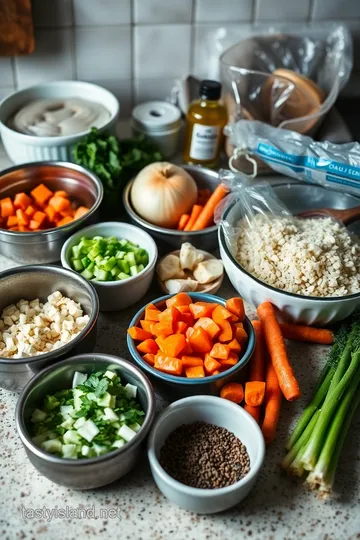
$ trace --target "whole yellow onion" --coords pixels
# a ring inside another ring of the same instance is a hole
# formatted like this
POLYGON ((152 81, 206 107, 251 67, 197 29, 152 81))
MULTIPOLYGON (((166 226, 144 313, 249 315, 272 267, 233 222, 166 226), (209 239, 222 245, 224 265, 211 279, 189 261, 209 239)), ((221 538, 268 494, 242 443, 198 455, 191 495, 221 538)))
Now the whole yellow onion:
POLYGON ((193 178, 182 168, 167 162, 157 162, 147 166, 139 172, 134 181, 131 190, 131 202, 134 209, 140 217, 151 223, 164 228, 175 228, 181 215, 190 211, 192 207, 196 202, 198 193, 197 186, 193 178))

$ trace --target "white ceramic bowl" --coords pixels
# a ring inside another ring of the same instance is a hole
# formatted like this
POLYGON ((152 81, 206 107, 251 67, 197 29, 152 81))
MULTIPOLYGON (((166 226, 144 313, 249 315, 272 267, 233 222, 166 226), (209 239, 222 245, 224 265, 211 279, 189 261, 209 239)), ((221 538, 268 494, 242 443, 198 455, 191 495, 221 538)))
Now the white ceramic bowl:
POLYGON ((255 482, 263 463, 265 452, 265 444, 260 428, 253 418, 240 406, 222 398, 211 396, 193 396, 176 401, 163 411, 157 419, 150 433, 148 441, 148 456, 153 477, 160 491, 171 501, 179 506, 195 513, 208 514, 220 512, 237 504, 248 495, 255 482), (227 429, 235 434, 245 445, 250 458, 250 469, 249 473, 233 485, 217 489, 200 489, 187 486, 171 477, 159 463, 160 450, 169 434, 182 424, 193 423, 197 421, 208 422, 227 429))
POLYGON ((92 280, 91 282, 98 294, 100 305, 100 311, 113 311, 125 309, 139 301, 146 293, 153 279, 158 252, 154 241, 149 234, 139 228, 129 224, 120 222, 104 222, 87 227, 80 230, 70 237, 63 246, 61 253, 61 262, 63 267, 71 269, 70 262, 70 258, 71 248, 78 243, 83 236, 90 238, 97 236, 109 237, 114 236, 120 239, 125 239, 137 244, 148 252, 149 258, 148 265, 137 275, 121 281, 103 282, 92 280))
POLYGON ((275 307, 279 309, 283 317, 291 322, 308 325, 326 325, 330 323, 342 320, 350 315, 360 307, 360 293, 341 297, 329 297, 325 298, 317 297, 303 296, 287 292, 276 288, 261 281, 252 275, 239 265, 233 256, 225 238, 222 226, 219 227, 219 236, 220 255, 224 265, 225 270, 232 284, 242 298, 253 305, 257 306, 263 302, 268 301, 272 303, 275 307))
POLYGON ((119 114, 120 106, 116 97, 106 89, 91 83, 76 81, 56 81, 37 85, 15 92, 1 102, 0 107, 0 132, 5 149, 10 159, 16 164, 37 161, 55 160, 64 161, 73 161, 72 150, 75 144, 90 132, 89 130, 71 136, 49 137, 39 137, 20 133, 7 126, 8 119, 23 106, 31 101, 38 99, 65 98, 82 98, 102 104, 110 113, 110 120, 98 130, 114 133, 119 114))

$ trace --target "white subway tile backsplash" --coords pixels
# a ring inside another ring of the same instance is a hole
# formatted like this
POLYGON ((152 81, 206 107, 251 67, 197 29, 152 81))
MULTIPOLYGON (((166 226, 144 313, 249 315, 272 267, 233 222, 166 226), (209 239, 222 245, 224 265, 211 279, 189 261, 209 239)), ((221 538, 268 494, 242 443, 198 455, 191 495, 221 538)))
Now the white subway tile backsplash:
POLYGON ((184 23, 190 23, 192 15, 192 0, 137 0, 133 0, 134 6, 134 20, 135 24, 150 24, 171 23, 175 23, 179 24, 184 23))
POLYGON ((192 72, 195 76, 203 78, 211 78, 218 79, 219 75, 219 68, 220 64, 219 59, 221 55, 225 50, 241 40, 246 39, 250 35, 252 28, 250 24, 232 24, 234 25, 225 24, 220 26, 214 24, 204 25, 196 25, 195 30, 194 59, 192 68, 192 72))
POLYGON ((108 79, 131 79, 131 32, 129 26, 98 26, 100 27, 75 28, 75 52, 77 75, 79 79, 105 80, 108 79))
POLYGON ((118 99, 120 103, 120 118, 128 118, 131 116, 132 104, 132 83, 131 79, 125 80, 117 79, 103 80, 99 80, 94 79, 90 80, 86 80, 86 82, 90 82, 96 84, 105 88, 114 94, 118 99))
POLYGON ((45 28, 54 27, 58 28, 71 26, 73 21, 72 16, 72 0, 32 0, 32 14, 33 12, 34 25, 39 28, 45 28))
POLYGON ((154 79, 135 79, 135 96, 134 100, 135 104, 137 104, 148 101, 157 100, 165 100, 170 97, 173 88, 175 84, 176 78, 154 79))
POLYGON ((64 80, 73 79, 74 75, 73 57, 72 50, 72 30, 63 28, 65 29, 37 30, 35 35, 36 43, 35 52, 31 55, 15 57, 15 62, 17 73, 18 84, 20 88, 46 81, 57 80, 64 80))
MULTIPOLYGON (((313 13, 313 20, 321 20, 327 19, 338 20, 349 19, 355 17, 360 17, 360 0, 314 0, 313 13)), ((357 24, 360 24, 359 20, 357 24)))
POLYGON ((11 62, 11 58, 1 57, 0 58, 0 87, 4 87, 9 85, 13 85, 13 74, 11 62))
POLYGON ((229 22, 251 22, 254 0, 197 0, 195 10, 195 22, 212 22, 216 23, 229 22))
POLYGON ((134 27, 135 37, 134 64, 135 77, 144 79, 177 77, 189 73, 190 67, 191 25, 174 25, 156 25, 138 26, 134 27))
POLYGON ((93 26, 110 25, 131 24, 131 4, 130 0, 73 0, 74 12, 74 21, 76 26, 93 26))
MULTIPOLYGON (((301 21, 307 21, 310 14, 310 0, 257 0, 255 15, 256 21, 274 21, 278 22, 285 21, 292 21, 296 22, 301 21)), ((323 2, 327 2, 329 0, 322 0, 323 2)))

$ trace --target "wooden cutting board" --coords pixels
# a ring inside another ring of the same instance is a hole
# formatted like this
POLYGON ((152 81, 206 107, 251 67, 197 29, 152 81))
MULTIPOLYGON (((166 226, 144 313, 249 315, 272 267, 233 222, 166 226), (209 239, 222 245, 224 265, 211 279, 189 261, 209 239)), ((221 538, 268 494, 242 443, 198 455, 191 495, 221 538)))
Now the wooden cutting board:
POLYGON ((0 56, 9 56, 33 53, 35 46, 31 6, 30 0, 0 0, 0 56))

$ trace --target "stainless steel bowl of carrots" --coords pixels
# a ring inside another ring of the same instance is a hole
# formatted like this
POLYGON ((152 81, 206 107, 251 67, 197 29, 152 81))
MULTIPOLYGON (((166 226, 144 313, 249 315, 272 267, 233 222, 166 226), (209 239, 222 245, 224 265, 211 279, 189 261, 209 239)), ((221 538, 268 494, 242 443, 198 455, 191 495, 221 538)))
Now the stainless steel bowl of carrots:
POLYGON ((216 205, 219 201, 219 195, 224 196, 222 189, 219 185, 219 176, 217 172, 206 168, 193 166, 183 165, 182 168, 192 176, 196 183, 198 188, 198 201, 194 205, 191 213, 188 217, 188 221, 182 229, 179 222, 179 227, 173 229, 160 227, 149 222, 142 218, 137 214, 132 206, 130 197, 133 179, 125 186, 123 194, 123 205, 132 223, 147 231, 157 242, 180 250, 182 243, 189 242, 195 247, 203 250, 212 251, 218 247, 217 231, 218 227, 213 221, 213 212, 216 205), (196 210, 201 208, 206 211, 210 217, 210 223, 204 227, 197 229, 188 229, 193 217, 194 224, 199 215, 195 215, 196 210))
POLYGON ((47 161, 49 162, 37 162, 19 165, 3 170, 0 174, 0 251, 2 255, 23 264, 57 262, 60 258, 60 252, 65 239, 79 229, 94 222, 103 196, 103 187, 97 176, 80 166, 71 163, 47 161))
POLYGON ((145 371, 159 393, 170 401, 194 395, 218 395, 225 384, 239 380, 240 374, 252 355, 255 344, 254 329, 246 316, 242 299, 238 297, 225 300, 219 297, 202 293, 180 293, 162 297, 143 307, 134 317, 128 330, 127 341, 129 351, 137 365, 145 371))

